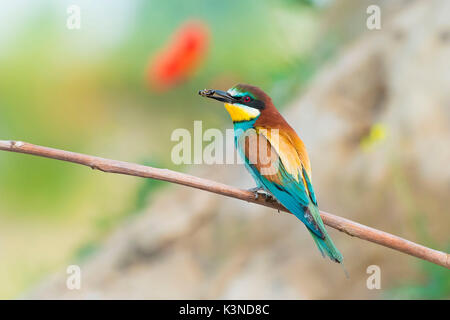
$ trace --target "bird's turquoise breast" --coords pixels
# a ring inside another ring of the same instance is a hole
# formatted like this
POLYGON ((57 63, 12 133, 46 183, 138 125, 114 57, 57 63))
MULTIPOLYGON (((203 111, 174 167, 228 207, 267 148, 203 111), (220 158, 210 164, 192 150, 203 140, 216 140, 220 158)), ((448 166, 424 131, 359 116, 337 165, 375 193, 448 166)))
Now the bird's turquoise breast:
POLYGON ((254 125, 257 119, 255 119, 248 121, 234 122, 234 127, 235 135, 239 133, 240 132, 242 133, 249 129, 255 128, 254 127, 254 125))
MULTIPOLYGON (((249 129, 250 130, 254 131, 254 125, 257 119, 253 119, 255 120, 240 122, 234 122, 234 135, 235 147, 240 151, 242 151, 238 149, 242 149, 243 146, 241 146, 239 140, 240 142, 241 138, 250 133, 249 129)), ((243 156, 243 154, 240 155, 243 156)))
POLYGON ((259 173, 255 171, 253 167, 250 165, 249 161, 245 155, 244 145, 243 141, 244 141, 243 137, 252 134, 256 134, 254 127, 256 120, 255 118, 254 120, 242 122, 234 122, 234 134, 235 146, 240 156, 243 160, 246 168, 250 173, 255 181, 258 187, 266 189, 261 182, 261 178, 259 173))

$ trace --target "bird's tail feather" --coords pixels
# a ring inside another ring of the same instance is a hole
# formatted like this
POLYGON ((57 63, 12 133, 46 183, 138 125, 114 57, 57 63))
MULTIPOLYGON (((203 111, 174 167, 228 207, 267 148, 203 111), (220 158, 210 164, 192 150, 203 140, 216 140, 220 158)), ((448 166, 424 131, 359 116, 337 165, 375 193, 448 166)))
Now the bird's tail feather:
POLYGON ((325 236, 324 240, 319 237, 313 232, 308 229, 310 232, 317 246, 324 257, 327 256, 333 261, 338 263, 342 263, 343 261, 343 257, 332 241, 331 239, 326 232, 327 231, 324 232, 325 236))
POLYGON ((323 257, 327 256, 333 261, 339 263, 343 267, 346 277, 349 278, 349 275, 343 263, 343 256, 334 244, 332 240, 328 234, 321 218, 320 219, 320 214, 317 207, 313 207, 311 211, 313 212, 313 216, 318 216, 317 222, 319 228, 324 236, 323 239, 315 234, 314 232, 307 228, 320 251, 323 257))

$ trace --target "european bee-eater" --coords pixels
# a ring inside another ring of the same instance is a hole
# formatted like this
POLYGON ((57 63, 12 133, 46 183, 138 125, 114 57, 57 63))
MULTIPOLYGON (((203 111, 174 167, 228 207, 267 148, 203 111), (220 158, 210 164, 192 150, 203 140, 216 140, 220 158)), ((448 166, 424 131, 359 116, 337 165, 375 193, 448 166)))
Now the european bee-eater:
POLYGON ((320 215, 311 180, 311 173, 310 162, 303 142, 275 107, 270 97, 258 87, 244 84, 238 84, 226 92, 218 90, 205 90, 199 91, 200 95, 223 102, 234 124, 235 140, 235 145, 247 168, 255 180, 258 187, 252 190, 262 189, 276 199, 293 214, 304 223, 310 233, 323 256, 327 255, 333 261, 342 263, 343 257, 328 235, 320 215))

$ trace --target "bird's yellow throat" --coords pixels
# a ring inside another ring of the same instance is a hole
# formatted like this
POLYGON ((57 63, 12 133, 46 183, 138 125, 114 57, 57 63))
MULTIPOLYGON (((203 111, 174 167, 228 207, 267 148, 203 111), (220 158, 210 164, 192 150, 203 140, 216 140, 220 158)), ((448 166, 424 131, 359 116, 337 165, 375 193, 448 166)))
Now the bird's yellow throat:
POLYGON ((232 120, 234 122, 248 121, 252 120, 256 118, 260 115, 260 111, 256 109, 243 105, 237 104, 233 104, 225 103, 225 107, 229 113, 232 120))

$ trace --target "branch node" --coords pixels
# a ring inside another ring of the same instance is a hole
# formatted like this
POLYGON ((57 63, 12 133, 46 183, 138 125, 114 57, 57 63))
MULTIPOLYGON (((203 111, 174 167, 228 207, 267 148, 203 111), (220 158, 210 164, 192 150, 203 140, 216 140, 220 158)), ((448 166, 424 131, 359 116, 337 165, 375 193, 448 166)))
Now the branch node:
POLYGON ((21 141, 17 141, 11 140, 9 141, 11 148, 19 148, 23 146, 24 144, 25 143, 21 141))

